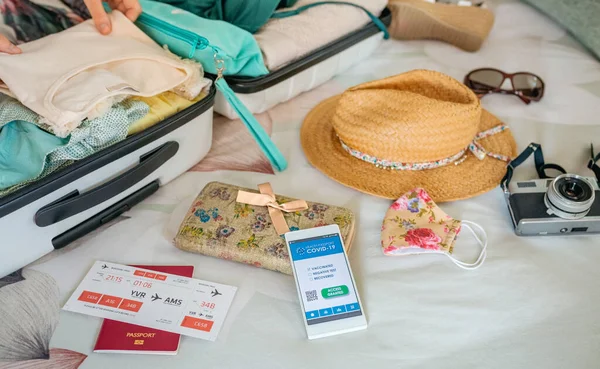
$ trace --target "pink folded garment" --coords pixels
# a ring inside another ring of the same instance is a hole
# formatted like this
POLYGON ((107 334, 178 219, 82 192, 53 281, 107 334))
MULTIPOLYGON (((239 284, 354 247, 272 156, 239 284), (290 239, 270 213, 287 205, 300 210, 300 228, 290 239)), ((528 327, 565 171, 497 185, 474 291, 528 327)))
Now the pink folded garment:
MULTIPOLYGON (((266 66, 271 72, 349 33, 362 27, 371 21, 364 11, 353 6, 332 4, 316 6, 291 17, 270 19, 254 36, 261 48, 266 66)), ((387 0, 345 0, 362 6, 378 17, 387 5, 387 0)), ((285 10, 294 9, 312 3, 318 2, 322 0, 299 0, 295 6, 285 10)))
POLYGON ((195 62, 180 59, 162 48, 141 31, 120 12, 115 11, 110 14, 113 29, 110 35, 104 36, 99 33, 91 20, 87 21, 61 32, 21 45, 22 54, 14 55, 0 54, 0 92, 13 96, 42 117, 40 123, 46 125, 58 136, 65 137, 85 119, 100 116, 115 103, 128 96, 153 96, 171 90, 189 99, 196 97, 203 87, 201 66, 195 62))

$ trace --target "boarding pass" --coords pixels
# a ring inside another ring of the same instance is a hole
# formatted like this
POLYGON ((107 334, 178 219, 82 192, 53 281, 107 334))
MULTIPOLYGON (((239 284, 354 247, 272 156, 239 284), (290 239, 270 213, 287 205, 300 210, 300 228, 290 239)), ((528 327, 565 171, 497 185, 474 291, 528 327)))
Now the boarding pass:
POLYGON ((97 261, 62 309, 69 311, 129 323, 208 340, 215 341, 222 326, 237 289, 237 287, 112 263, 97 261))

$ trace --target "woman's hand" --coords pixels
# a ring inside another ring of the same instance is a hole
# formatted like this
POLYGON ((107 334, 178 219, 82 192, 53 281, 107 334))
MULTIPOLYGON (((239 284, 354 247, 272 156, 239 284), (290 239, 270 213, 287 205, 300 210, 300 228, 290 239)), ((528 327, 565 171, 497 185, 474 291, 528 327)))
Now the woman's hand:
MULTIPOLYGON (((112 30, 110 20, 102 4, 102 0, 84 0, 85 3, 95 23, 96 27, 101 34, 108 35, 112 30)), ((130 21, 135 21, 141 12, 141 7, 138 0, 108 0, 107 2, 112 9, 121 11, 130 21)))
POLYGON ((6 37, 1 34, 0 35, 0 53, 16 54, 20 54, 21 53, 21 49, 10 42, 6 37))
MULTIPOLYGON (((108 16, 102 5, 102 0, 84 0, 85 3, 92 17, 99 32, 105 35, 109 34, 113 30, 108 16)), ((141 7, 138 0, 108 0, 109 6, 113 9, 121 11, 130 21, 135 21, 141 12, 141 7)), ((0 53, 17 54, 21 54, 21 49, 12 43, 4 36, 0 34, 0 53)))

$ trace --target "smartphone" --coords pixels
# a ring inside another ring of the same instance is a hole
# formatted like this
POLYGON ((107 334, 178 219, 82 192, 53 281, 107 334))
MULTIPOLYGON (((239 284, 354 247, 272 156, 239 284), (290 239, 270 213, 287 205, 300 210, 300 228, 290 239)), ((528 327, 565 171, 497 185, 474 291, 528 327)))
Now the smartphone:
POLYGON ((340 233, 339 227, 335 225, 320 227, 286 233, 285 238, 291 260, 294 277, 303 314, 303 318, 309 340, 360 330, 367 328, 367 322, 340 233))

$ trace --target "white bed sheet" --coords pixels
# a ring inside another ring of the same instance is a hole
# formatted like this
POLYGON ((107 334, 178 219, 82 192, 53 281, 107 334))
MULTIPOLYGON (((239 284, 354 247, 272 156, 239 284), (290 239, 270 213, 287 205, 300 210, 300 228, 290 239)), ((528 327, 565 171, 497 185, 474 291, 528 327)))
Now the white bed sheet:
MULTIPOLYGON (((547 84, 543 101, 526 106, 514 96, 485 96, 483 106, 509 124, 521 150, 531 141, 542 143, 547 160, 558 162, 573 173, 592 175, 585 167, 591 140, 600 148, 600 63, 595 60, 554 23, 523 4, 506 0, 496 7, 496 23, 488 41, 478 53, 468 53, 434 41, 385 42, 371 59, 323 86, 271 111, 273 138, 289 160, 289 169, 274 176, 241 172, 186 173, 127 214, 129 218, 91 235, 29 267, 53 276, 60 288, 60 301, 64 303, 95 259, 140 264, 194 264, 196 277, 240 287, 222 334, 215 343, 184 337, 177 357, 100 354, 91 353, 101 320, 63 311, 49 346, 89 354, 80 368, 388 368, 501 369, 600 368, 600 267, 600 238, 596 236, 521 238, 514 235, 502 193, 499 189, 469 200, 442 204, 442 208, 455 218, 478 221, 489 235, 488 260, 477 271, 463 271, 441 255, 384 257, 379 246, 380 223, 390 202, 362 194, 333 182, 309 165, 304 157, 299 142, 299 130, 304 115, 319 101, 355 84, 419 68, 435 69, 460 79, 473 68, 492 66, 509 72, 530 71, 539 74, 547 84), (180 251, 170 244, 170 239, 189 203, 207 182, 216 180, 251 187, 269 180, 276 193, 353 208, 358 216, 358 231, 350 259, 370 325, 367 331, 307 342, 293 279, 286 275, 180 251)), ((468 260, 476 255, 476 244, 466 234, 457 241, 457 254, 468 260)), ((533 162, 517 170, 517 178, 534 178, 533 162)))

